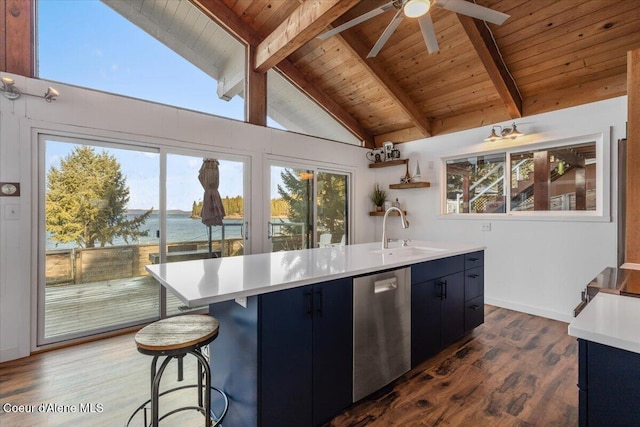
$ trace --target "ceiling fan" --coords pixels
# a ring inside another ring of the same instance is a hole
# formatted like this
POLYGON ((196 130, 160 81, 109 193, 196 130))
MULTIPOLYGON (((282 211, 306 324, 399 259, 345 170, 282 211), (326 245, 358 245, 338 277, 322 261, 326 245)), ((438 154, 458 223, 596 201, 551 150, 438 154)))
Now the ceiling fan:
POLYGON ((332 36, 394 8, 398 10, 367 56, 367 58, 374 57, 378 54, 405 16, 409 18, 417 18, 425 43, 430 54, 437 52, 439 49, 435 32, 429 10, 433 6, 496 24, 501 25, 510 15, 497 11, 463 0, 393 0, 322 34, 317 37, 322 40, 326 40, 332 36))

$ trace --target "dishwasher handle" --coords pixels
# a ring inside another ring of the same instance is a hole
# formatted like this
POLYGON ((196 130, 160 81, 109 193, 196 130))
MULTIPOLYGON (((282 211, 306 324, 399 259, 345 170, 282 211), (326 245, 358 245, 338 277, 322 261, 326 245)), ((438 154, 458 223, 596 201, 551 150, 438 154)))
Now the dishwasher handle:
POLYGON ((398 281, 397 277, 392 277, 394 278, 390 278, 377 281, 374 282, 374 293, 376 294, 384 292, 396 290, 398 287, 398 281))

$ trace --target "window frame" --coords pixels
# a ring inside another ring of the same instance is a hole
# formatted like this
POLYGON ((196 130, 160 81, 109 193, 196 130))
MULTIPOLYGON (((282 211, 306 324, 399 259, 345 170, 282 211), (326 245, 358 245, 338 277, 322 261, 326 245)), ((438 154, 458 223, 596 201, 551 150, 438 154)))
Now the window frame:
MULTIPOLYGON (((499 149, 490 149, 483 151, 460 152, 456 154, 440 158, 441 172, 441 179, 440 210, 438 218, 442 219, 509 220, 570 221, 611 222, 611 155, 610 128, 604 131, 563 138, 550 139, 524 144, 520 144, 517 140, 499 149), (511 155, 520 153, 544 149, 554 149, 591 142, 595 143, 596 153, 596 209, 591 211, 511 211, 511 203, 506 203, 506 213, 446 213, 447 195, 446 187, 447 183, 447 161, 460 159, 468 157, 492 155, 505 153, 505 171, 504 184, 507 190, 507 200, 511 200, 511 155)), ((504 140, 491 143, 492 147, 500 143, 505 144, 504 140)))

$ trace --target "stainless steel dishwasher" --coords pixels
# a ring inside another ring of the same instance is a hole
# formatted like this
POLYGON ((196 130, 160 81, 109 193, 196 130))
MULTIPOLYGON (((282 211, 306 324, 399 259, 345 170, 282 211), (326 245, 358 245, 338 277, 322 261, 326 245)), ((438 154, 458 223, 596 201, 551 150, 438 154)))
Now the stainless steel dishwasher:
POLYGON ((357 401, 391 382, 410 369, 411 359, 411 286, 410 267, 354 278, 353 286, 354 322, 354 360, 353 383, 353 402, 357 401))

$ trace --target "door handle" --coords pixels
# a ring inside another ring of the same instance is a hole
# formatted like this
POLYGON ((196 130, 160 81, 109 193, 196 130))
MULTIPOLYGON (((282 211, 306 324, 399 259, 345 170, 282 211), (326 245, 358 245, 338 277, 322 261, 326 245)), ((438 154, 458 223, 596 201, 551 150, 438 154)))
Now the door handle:
POLYGON ((471 274, 467 277, 473 278, 474 279, 479 277, 479 275, 477 274, 471 274))
POLYGON ((323 297, 322 288, 320 288, 320 289, 316 291, 316 312, 318 313, 319 317, 322 317, 323 305, 323 297))
POLYGON ((440 294, 439 296, 441 300, 444 300, 446 297, 446 291, 445 286, 446 282, 444 281, 439 281, 438 284, 440 287, 440 294))
POLYGON ((480 308, 479 306, 474 304, 474 305, 469 306, 469 309, 476 311, 480 308))
POLYGON ((307 301, 307 306, 306 313, 310 318, 313 317, 313 304, 312 300, 313 300, 311 291, 307 291, 309 292, 305 292, 305 297, 307 301))
POLYGON ((272 239, 273 235, 273 223, 269 222, 267 222, 267 235, 268 239, 272 239))
POLYGON ((444 280, 444 298, 442 299, 447 299, 447 280, 444 280))
POLYGON ((469 259, 469 261, 474 262, 479 260, 479 258, 473 257, 467 259, 469 259))
POLYGON ((244 240, 248 241, 249 239, 249 223, 248 221, 244 223, 243 228, 244 228, 243 232, 244 240))

